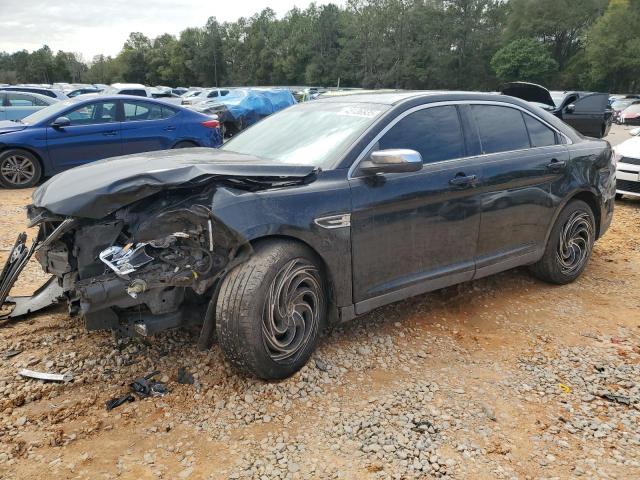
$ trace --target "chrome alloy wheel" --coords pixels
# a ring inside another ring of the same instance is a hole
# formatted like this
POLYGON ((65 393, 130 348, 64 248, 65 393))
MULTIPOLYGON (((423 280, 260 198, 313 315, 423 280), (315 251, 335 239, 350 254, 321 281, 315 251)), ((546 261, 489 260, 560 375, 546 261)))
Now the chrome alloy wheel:
POLYGON ((0 166, 0 173, 7 183, 16 186, 22 186, 28 184, 33 178, 36 173, 36 167, 33 162, 33 160, 23 155, 15 154, 4 158, 0 166))
POLYGON ((290 261, 277 273, 270 286, 266 299, 262 321, 263 340, 272 360, 279 363, 285 362, 292 359, 305 348, 311 338, 315 336, 319 327, 320 316, 324 310, 324 293, 318 269, 302 259, 298 258, 290 261))
POLYGON ((566 275, 572 275, 583 267, 589 257, 594 239, 594 227, 591 217, 587 212, 581 211, 577 211, 571 215, 563 227, 560 233, 560 240, 557 251, 557 259, 561 268, 562 273, 566 275))

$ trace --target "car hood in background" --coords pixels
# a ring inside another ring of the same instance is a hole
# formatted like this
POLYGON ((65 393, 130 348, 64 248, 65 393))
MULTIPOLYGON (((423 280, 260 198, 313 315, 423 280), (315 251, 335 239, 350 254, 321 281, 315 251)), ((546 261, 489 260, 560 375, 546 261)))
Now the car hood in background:
POLYGON ((5 120, 7 121, 0 121, 0 135, 2 134, 14 132, 23 130, 28 126, 18 122, 11 121, 5 120))
POLYGON ((640 137, 633 137, 619 144, 614 147, 615 151, 620 155, 624 157, 635 158, 637 159, 640 158, 640 137))
POLYGON ((164 190, 189 183, 198 184, 216 178, 227 178, 232 177, 259 180, 271 179, 281 182, 288 179, 302 183, 315 179, 316 168, 312 166, 281 164, 251 156, 207 148, 190 148, 129 155, 95 162, 65 171, 54 176, 33 193, 33 205, 44 208, 55 214, 76 217, 99 219, 125 206, 164 190))
POLYGON ((502 94, 518 98, 530 102, 534 102, 550 106, 555 109, 556 106, 548 89, 540 85, 524 82, 512 82, 503 85, 500 90, 502 94))

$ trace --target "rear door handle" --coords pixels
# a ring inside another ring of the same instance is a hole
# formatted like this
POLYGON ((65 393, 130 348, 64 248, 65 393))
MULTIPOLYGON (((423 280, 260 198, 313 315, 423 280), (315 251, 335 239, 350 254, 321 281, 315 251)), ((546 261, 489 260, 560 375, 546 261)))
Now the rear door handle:
POLYGON ((476 183, 477 179, 476 175, 465 176, 464 174, 459 174, 449 181, 450 184, 456 186, 468 186, 476 183))
POLYGON ((168 126, 163 129, 166 131, 172 131, 176 130, 176 127, 174 126, 168 126))
POLYGON ((111 131, 103 132, 103 136, 115 136, 117 135, 117 131, 113 130, 111 131))
POLYGON ((558 170, 562 169, 566 166, 566 162, 564 161, 559 161, 556 159, 552 159, 550 163, 546 165, 546 169, 547 168, 551 170, 558 170))

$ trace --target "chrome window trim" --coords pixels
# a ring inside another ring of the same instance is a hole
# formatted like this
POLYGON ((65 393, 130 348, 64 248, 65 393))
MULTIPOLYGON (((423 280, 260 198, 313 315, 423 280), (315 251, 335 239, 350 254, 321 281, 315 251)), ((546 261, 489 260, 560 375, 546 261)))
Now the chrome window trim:
MULTIPOLYGON (((382 130, 376 135, 356 158, 349 168, 347 175, 347 180, 354 178, 360 178, 352 176, 365 156, 381 138, 385 134, 402 119, 409 115, 418 111, 430 108, 443 106, 466 105, 491 105, 516 109, 526 114, 539 121, 559 135, 567 142, 563 143, 541 147, 531 147, 524 149, 513 150, 468 156, 428 163, 427 165, 439 164, 447 162, 459 161, 464 159, 485 157, 491 155, 497 155, 507 153, 527 151, 542 148, 546 148, 555 147, 559 145, 573 145, 572 140, 565 134, 541 118, 524 108, 514 104, 504 102, 483 100, 457 100, 453 101, 446 101, 436 102, 415 106, 401 113, 395 118, 382 130)), ((370 127, 375 127, 375 124, 370 127)))

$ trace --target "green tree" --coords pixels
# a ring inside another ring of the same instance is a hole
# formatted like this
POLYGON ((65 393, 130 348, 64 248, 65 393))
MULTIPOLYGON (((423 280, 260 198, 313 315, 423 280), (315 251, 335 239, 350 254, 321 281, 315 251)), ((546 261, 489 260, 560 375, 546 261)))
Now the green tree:
POLYGON ((606 8, 608 0, 510 0, 509 4, 510 12, 507 23, 507 36, 510 41, 521 38, 536 38, 549 48, 560 69, 564 69, 573 56, 577 54, 582 48, 584 35, 589 26, 593 24, 606 8))
POLYGON ((604 90, 625 92, 636 91, 640 88, 640 2, 625 0, 612 0, 606 12, 594 25, 589 32, 587 38, 586 57, 590 65, 590 71, 592 86, 604 90))
POLYGON ((521 39, 513 42, 498 50, 491 60, 491 65, 499 79, 505 81, 512 81, 517 80, 544 83, 558 68, 558 64, 552 57, 550 53, 542 43, 534 39, 521 39))

